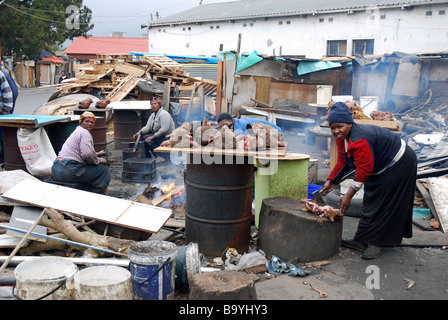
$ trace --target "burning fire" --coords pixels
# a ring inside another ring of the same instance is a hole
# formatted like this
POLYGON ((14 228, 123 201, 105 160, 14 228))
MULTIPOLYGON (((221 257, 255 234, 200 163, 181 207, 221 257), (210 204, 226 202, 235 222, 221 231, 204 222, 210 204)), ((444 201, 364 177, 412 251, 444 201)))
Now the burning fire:
POLYGON ((166 193, 171 191, 175 184, 174 181, 172 182, 168 185, 162 185, 160 189, 161 189, 163 193, 166 193))
POLYGON ((183 188, 180 190, 173 190, 173 189, 175 186, 174 180, 173 182, 171 182, 167 185, 162 185, 160 188, 160 189, 164 194, 168 194, 167 195, 165 200, 169 201, 172 197, 174 198, 178 197, 183 194, 185 189, 183 188))

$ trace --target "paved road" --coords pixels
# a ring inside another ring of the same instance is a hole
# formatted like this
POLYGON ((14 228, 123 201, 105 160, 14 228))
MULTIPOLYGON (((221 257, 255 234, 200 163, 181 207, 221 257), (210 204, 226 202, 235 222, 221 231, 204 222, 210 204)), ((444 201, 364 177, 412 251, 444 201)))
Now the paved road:
POLYGON ((51 95, 57 88, 54 86, 43 86, 45 87, 31 88, 19 88, 19 95, 17 99, 14 114, 31 114, 43 104, 46 102, 51 95))

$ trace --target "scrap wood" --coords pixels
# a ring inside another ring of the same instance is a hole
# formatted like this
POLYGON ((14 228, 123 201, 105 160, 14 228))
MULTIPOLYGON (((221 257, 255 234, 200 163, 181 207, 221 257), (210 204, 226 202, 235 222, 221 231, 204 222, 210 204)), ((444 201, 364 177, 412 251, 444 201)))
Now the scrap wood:
POLYGON ((105 99, 109 99, 111 102, 115 102, 120 101, 128 95, 135 87, 140 81, 137 77, 131 74, 130 74, 124 78, 120 83, 120 84, 115 87, 106 97, 105 99))
MULTIPOLYGON (((102 236, 88 232, 81 232, 75 227, 71 221, 64 219, 63 215, 53 208, 47 208, 42 212, 47 214, 61 233, 67 237, 69 243, 79 246, 84 247, 98 251, 110 253, 117 255, 121 255, 125 256, 128 248, 135 241, 113 238, 115 237, 102 236)), ((64 242, 65 239, 38 234, 34 234, 35 236, 64 242)), ((49 250, 48 247, 42 244, 43 245, 39 246, 40 250, 49 250)), ((14 231, 22 232, 20 229, 12 228, 8 227, 14 231)), ((55 243, 50 243, 52 249, 55 243)))
POLYGON ((446 192, 448 185, 448 179, 442 178, 428 178, 427 180, 430 194, 435 209, 433 213, 434 217, 436 217, 438 221, 442 231, 446 234, 448 233, 448 208, 446 196, 446 192))
MULTIPOLYGON (((164 225, 164 226, 180 228, 185 228, 185 221, 178 220, 171 218, 167 220, 167 221, 164 225)), ((141 203, 142 203, 154 206, 155 205, 153 201, 149 200, 147 197, 142 194, 141 194, 137 196, 137 200, 141 203)), ((162 201, 166 199, 169 193, 165 195, 157 198, 156 199, 155 203, 157 203, 156 205, 160 204, 162 201)), ((181 186, 183 187, 174 187, 177 188, 181 188, 176 193, 172 193, 172 195, 174 195, 180 192, 185 187, 181 186)))

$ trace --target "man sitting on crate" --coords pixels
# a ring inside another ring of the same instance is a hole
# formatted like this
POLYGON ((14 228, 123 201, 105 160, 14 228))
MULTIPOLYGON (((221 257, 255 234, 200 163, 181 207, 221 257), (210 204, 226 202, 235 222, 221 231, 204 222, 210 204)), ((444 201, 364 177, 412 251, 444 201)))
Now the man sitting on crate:
POLYGON ((140 134, 140 140, 145 142, 146 146, 146 153, 149 158, 152 154, 154 149, 160 146, 162 142, 168 139, 166 136, 170 134, 175 128, 174 122, 171 116, 167 111, 162 108, 162 100, 156 96, 151 99, 151 107, 152 113, 149 118, 146 125, 135 134, 133 135, 133 139, 135 142, 140 134))

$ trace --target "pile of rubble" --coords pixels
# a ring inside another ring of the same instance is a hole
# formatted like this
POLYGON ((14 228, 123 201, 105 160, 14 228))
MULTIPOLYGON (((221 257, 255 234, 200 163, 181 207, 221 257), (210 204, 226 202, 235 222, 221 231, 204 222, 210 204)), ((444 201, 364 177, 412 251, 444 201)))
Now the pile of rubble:
MULTIPOLYGON (((76 65, 75 68, 77 72, 75 77, 64 80, 58 91, 66 94, 90 92, 93 89, 98 91, 113 102, 122 100, 128 94, 133 91, 140 81, 140 79, 147 79, 156 81, 163 84, 168 83, 171 87, 180 86, 185 89, 197 82, 210 87, 216 84, 212 81, 205 79, 191 77, 189 73, 185 72, 182 65, 171 59, 165 56, 151 55, 138 56, 133 54, 122 55, 104 54, 102 55, 97 55, 97 59, 91 60, 88 64, 76 65)), ((145 99, 140 95, 144 93, 140 91, 136 92, 136 96, 145 99)))

